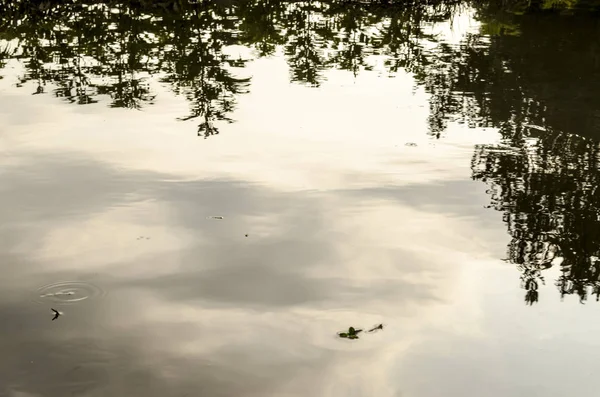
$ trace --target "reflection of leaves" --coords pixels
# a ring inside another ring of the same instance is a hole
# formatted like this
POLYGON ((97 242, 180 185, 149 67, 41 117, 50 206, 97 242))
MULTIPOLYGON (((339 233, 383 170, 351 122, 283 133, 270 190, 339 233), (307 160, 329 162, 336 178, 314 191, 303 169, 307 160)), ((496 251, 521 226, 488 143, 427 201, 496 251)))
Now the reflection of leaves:
POLYGON ((475 7, 483 26, 503 26, 501 34, 489 37, 473 33, 457 47, 438 45, 440 52, 420 64, 415 77, 430 95, 430 131, 438 136, 451 121, 465 122, 472 126, 495 126, 503 136, 503 145, 478 147, 472 161, 473 178, 488 183, 493 208, 503 213, 511 238, 508 251, 509 260, 517 265, 528 304, 537 303, 544 273, 551 263, 561 263, 561 276, 555 281, 561 295, 576 294, 583 303, 591 293, 600 298, 600 265, 594 258, 600 257, 600 191, 597 187, 600 183, 599 149, 596 142, 572 134, 597 135, 599 123, 597 93, 600 88, 600 71, 597 66, 598 44, 587 39, 598 34, 598 19, 586 10, 569 18, 545 11, 544 18, 535 17, 541 4, 516 1, 499 10, 498 3, 484 2, 475 7), (507 25, 514 32, 519 31, 518 36, 506 34, 507 25), (575 71, 567 74, 563 70, 575 71))
MULTIPOLYGON (((4 46, 0 46, 0 70, 5 64, 6 60, 14 56, 14 51, 10 48, 9 44, 4 46)), ((0 79, 2 79, 2 77, 0 74, 0 79)))
POLYGON ((309 83, 314 86, 318 86, 321 79, 321 73, 325 66, 323 55, 322 43, 318 34, 319 28, 322 24, 315 13, 315 4, 312 2, 304 2, 300 1, 292 5, 286 16, 285 22, 289 32, 290 32, 286 38, 285 53, 288 59, 292 75, 292 80, 309 83))
POLYGON ((521 141, 522 150, 509 152, 482 146, 474 158, 473 165, 474 177, 485 181, 491 185, 492 203, 493 207, 503 212, 512 239, 509 245, 509 259, 517 265, 521 273, 522 286, 527 292, 526 300, 530 305, 538 300, 538 286, 545 281, 542 274, 557 259, 561 260, 561 275, 555 283, 562 295, 577 294, 582 302, 586 300, 590 289, 598 298, 600 282, 600 264, 597 259, 600 255, 600 191, 597 187, 600 183, 600 172, 597 164, 600 152, 596 143, 581 138, 555 133, 549 133, 534 140, 521 141))
POLYGON ((497 21, 489 21, 482 25, 481 29, 481 33, 485 35, 497 36, 502 35, 519 35, 519 31, 517 26, 513 24, 505 23, 497 21))
POLYGON ((7 37, 20 39, 20 58, 26 60, 27 71, 21 82, 37 81, 36 93, 43 93, 46 84, 54 84, 56 96, 78 104, 96 103, 98 95, 108 95, 112 100, 110 106, 138 109, 152 103, 155 97, 147 80, 154 73, 166 74, 163 81, 173 84, 174 91, 184 94, 193 104, 191 118, 204 117, 198 129, 208 135, 218 132, 214 122, 218 120, 232 121, 227 115, 234 110, 234 96, 243 93, 249 79, 235 79, 226 68, 228 60, 221 52, 221 48, 229 43, 225 37, 235 24, 224 25, 219 23, 222 10, 216 5, 202 18, 187 18, 177 12, 187 13, 189 17, 199 10, 187 6, 182 2, 173 2, 164 7, 148 2, 115 5, 110 7, 101 3, 82 5, 68 2, 56 4, 42 11, 29 2, 22 1, 0 11, 0 25, 5 27, 7 37), (200 32, 212 34, 208 41, 198 40, 200 32), (174 53, 178 58, 169 58, 174 53))
POLYGON ((285 38, 279 26, 284 13, 285 4, 280 1, 261 1, 251 1, 241 2, 238 14, 240 18, 240 29, 242 33, 240 37, 241 42, 247 45, 254 47, 258 52, 258 56, 269 56, 275 53, 277 46, 285 44, 285 38))
MULTIPOLYGON (((198 134, 206 137, 218 133, 218 122, 231 122, 237 96, 248 91, 250 79, 238 76, 237 71, 245 66, 247 60, 227 55, 227 47, 243 43, 255 49, 259 56, 273 55, 278 48, 284 51, 294 81, 317 86, 325 80, 325 69, 338 68, 356 73, 374 68, 367 60, 370 55, 386 55, 385 66, 393 73, 401 67, 418 71, 418 65, 425 62, 421 40, 436 40, 422 32, 421 25, 425 22, 446 20, 458 0, 434 0, 424 4, 417 2, 391 2, 385 7, 369 2, 360 3, 337 0, 327 2, 267 0, 250 0, 226 2, 190 2, 181 0, 112 2, 91 0, 58 2, 49 0, 42 2, 17 0, 10 2, 0 2, 0 25, 5 39, 19 40, 18 58, 25 62, 26 72, 21 79, 22 84, 30 81, 36 84, 35 93, 45 93, 49 85, 56 96, 79 105, 97 103, 100 95, 110 97, 110 106, 140 109, 153 103, 156 95, 150 82, 153 75, 190 103, 190 113, 181 120, 198 119, 198 134)), ((0 66, 6 57, 0 54, 0 66)))
POLYGON ((578 0, 543 0, 541 8, 546 9, 557 9, 568 8, 566 9, 572 8, 577 4, 578 0))

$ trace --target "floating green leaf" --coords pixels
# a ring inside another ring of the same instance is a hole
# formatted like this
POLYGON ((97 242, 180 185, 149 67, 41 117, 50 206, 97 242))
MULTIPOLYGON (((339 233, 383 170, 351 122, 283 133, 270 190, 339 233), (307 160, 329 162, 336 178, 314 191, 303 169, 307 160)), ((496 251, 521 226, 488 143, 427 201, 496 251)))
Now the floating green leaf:
POLYGON ((338 333, 338 336, 341 338, 354 339, 358 339, 358 333, 362 332, 362 329, 356 329, 353 327, 349 327, 348 331, 346 332, 342 332, 338 333))

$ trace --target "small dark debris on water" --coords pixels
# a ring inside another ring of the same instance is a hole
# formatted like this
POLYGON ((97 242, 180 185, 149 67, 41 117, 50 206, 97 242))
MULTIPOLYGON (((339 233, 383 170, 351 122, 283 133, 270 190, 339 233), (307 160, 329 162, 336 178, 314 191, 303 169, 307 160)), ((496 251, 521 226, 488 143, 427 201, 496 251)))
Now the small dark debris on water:
POLYGON ((218 220, 222 220, 225 218, 222 216, 212 216, 209 218, 218 220))
POLYGON ((150 238, 151 237, 144 236, 140 236, 136 239, 139 240, 149 240, 150 238))
POLYGON ((248 237, 250 235, 246 234, 245 233, 245 237, 248 237))
MULTIPOLYGON (((359 339, 359 338, 358 334, 364 330, 358 329, 353 328, 355 327, 349 327, 348 331, 346 332, 339 332, 338 335, 340 338, 351 339, 359 339)), ((383 330, 384 327, 383 324, 379 324, 365 332, 370 333, 372 333, 379 330, 383 330)))
POLYGON ((54 318, 53 316, 52 321, 56 320, 61 314, 60 312, 52 308, 51 309, 54 313, 54 318))
POLYGON ((416 143, 412 142, 408 142, 404 145, 407 146, 412 147, 416 147, 417 145, 416 143))
POLYGON ((353 327, 349 327, 348 332, 342 332, 338 333, 338 336, 341 338, 352 339, 359 339, 358 334, 363 331, 361 329, 357 330, 353 327))

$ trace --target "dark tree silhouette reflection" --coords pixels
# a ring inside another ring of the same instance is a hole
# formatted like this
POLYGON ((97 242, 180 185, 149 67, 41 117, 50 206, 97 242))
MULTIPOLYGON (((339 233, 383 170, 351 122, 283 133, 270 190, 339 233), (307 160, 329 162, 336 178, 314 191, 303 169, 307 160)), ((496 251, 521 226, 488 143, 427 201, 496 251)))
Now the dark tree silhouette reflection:
POLYGON ((600 297, 600 269, 598 261, 600 254, 600 193, 598 189, 600 181, 600 170, 598 162, 600 151, 598 143, 563 133, 546 132, 541 139, 532 133, 526 134, 519 144, 508 148, 479 146, 473 160, 473 177, 489 184, 492 197, 492 207, 502 212, 512 239, 508 248, 508 259, 517 265, 522 274, 522 284, 527 291, 526 300, 529 304, 537 301, 538 285, 544 282, 542 272, 556 264, 560 264, 561 274, 556 283, 562 296, 576 293, 583 303, 590 293, 600 297))
POLYGON ((201 118, 197 133, 206 136, 214 134, 218 131, 214 124, 216 120, 231 121, 227 115, 234 109, 236 95, 245 92, 249 79, 235 77, 230 69, 244 65, 242 60, 231 59, 223 53, 223 47, 236 43, 232 33, 238 23, 228 17, 229 9, 215 5, 210 7, 179 2, 123 2, 117 3, 91 2, 16 2, 2 3, 0 10, 2 39, 19 41, 19 50, 15 57, 24 63, 25 73, 21 78, 21 85, 31 81, 36 83, 35 93, 44 93, 49 84, 54 94, 72 103, 87 104, 98 102, 103 97, 110 98, 110 107, 140 109, 151 104, 156 96, 152 89, 152 77, 170 85, 175 93, 185 96, 191 104, 190 115, 181 119, 201 118))
POLYGON ((600 23, 592 11, 572 9, 568 16, 561 10, 542 10, 544 3, 521 7, 517 12, 504 12, 491 5, 478 7, 480 18, 485 21, 483 33, 495 33, 470 37, 463 45, 460 56, 454 57, 450 69, 452 73, 443 76, 450 85, 449 94, 437 95, 437 101, 449 104, 439 118, 447 119, 446 115, 456 115, 472 124, 498 127, 503 140, 503 145, 477 147, 472 166, 474 179, 486 182, 490 187, 493 208, 503 212, 511 239, 508 249, 508 258, 521 272, 522 285, 526 292, 525 301, 530 304, 538 301, 538 286, 544 282, 543 271, 557 265, 561 269, 555 283, 562 296, 574 294, 584 303, 591 294, 600 297, 600 206, 598 186, 600 178, 598 135, 600 131, 598 115, 599 99, 591 93, 600 91, 600 67, 597 42, 585 39, 600 34, 600 23), (455 93, 460 93, 466 100, 452 103, 455 93), (533 18, 534 12, 542 12, 543 17, 533 18), (569 37, 562 37, 565 30, 570 32, 569 37))
MULTIPOLYGON (((156 96, 154 88, 157 83, 168 84, 174 93, 184 96, 190 104, 190 112, 180 120, 198 119, 198 134, 205 137, 218 134, 218 122, 232 122, 237 97, 249 91, 251 79, 242 72, 248 60, 231 51, 234 46, 243 45, 252 49, 255 57, 270 56, 280 51, 284 53, 290 69, 290 78, 294 82, 316 87, 325 81, 328 69, 348 70, 357 75, 364 70, 372 70, 369 56, 384 56, 386 68, 392 74, 403 68, 418 73, 427 61, 422 48, 426 40, 434 43, 435 37, 422 33, 424 24, 447 19, 460 0, 420 2, 293 1, 271 0, 191 1, 112 1, 104 0, 58 1, 0 0, 0 39, 18 41, 18 51, 9 56, 20 60, 25 68, 20 85, 35 83, 34 94, 51 92, 69 102, 82 105, 100 102, 110 97, 109 107, 141 109, 152 104, 156 96)), ((0 59, 5 60, 9 55, 3 51, 0 59)))
POLYGON ((223 53, 223 47, 238 43, 233 31, 237 29, 238 21, 228 18, 229 9, 225 8, 217 8, 197 7, 192 14, 163 16, 160 33, 160 68, 163 73, 161 81, 169 83, 176 94, 184 95, 191 105, 189 115, 180 119, 184 120, 201 118, 197 133, 206 137, 219 133, 214 124, 215 120, 233 122, 228 115, 234 108, 236 95, 246 92, 251 79, 235 77, 231 69, 243 67, 246 61, 242 59, 232 59, 223 53))

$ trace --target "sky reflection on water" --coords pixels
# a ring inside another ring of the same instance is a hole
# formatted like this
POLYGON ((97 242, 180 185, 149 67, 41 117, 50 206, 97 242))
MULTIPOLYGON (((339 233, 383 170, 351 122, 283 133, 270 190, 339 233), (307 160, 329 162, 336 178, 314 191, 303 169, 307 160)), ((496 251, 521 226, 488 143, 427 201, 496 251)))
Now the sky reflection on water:
MULTIPOLYGON (((556 256, 568 262, 576 254, 589 259, 595 254, 594 224, 572 223, 583 211, 558 201, 548 208, 538 196, 577 197, 589 204, 596 195, 576 185, 549 184, 531 188, 539 173, 526 171, 551 158, 546 174, 552 182, 570 168, 573 181, 593 181, 598 169, 583 164, 595 153, 596 142, 545 126, 552 133, 535 135, 522 121, 498 127, 495 119, 460 123, 448 116, 441 130, 434 116, 444 81, 427 74, 427 84, 406 64, 392 73, 329 67, 318 68, 319 84, 297 84, 303 68, 290 72, 290 51, 271 37, 260 45, 274 45, 268 57, 246 61, 242 72, 252 80, 229 114, 234 123, 217 123, 220 133, 205 140, 197 137, 198 120, 178 121, 190 103, 172 92, 161 73, 143 80, 151 88, 153 105, 133 109, 113 107, 105 95, 94 96, 97 102, 75 107, 47 94, 30 95, 37 83, 33 78, 17 87, 18 76, 27 75, 23 60, 7 59, 0 84, 0 261, 4 275, 0 291, 0 316, 4 330, 0 345, 0 392, 9 396, 110 395, 173 395, 466 396, 554 396, 596 390, 590 372, 598 329, 595 298, 583 301, 577 289, 562 299, 554 283, 570 269, 584 269, 568 281, 591 288, 598 283, 582 262, 544 269, 532 302, 531 283, 520 285, 546 259, 535 256, 553 244, 563 248, 556 256), (103 292, 85 300, 55 307, 65 314, 51 323, 52 313, 36 294, 40 286, 65 281, 89 283, 103 292), (335 333, 350 326, 367 328, 383 323, 385 330, 354 341, 339 339, 335 333), (552 223, 529 224, 526 220, 548 216, 566 220, 561 229, 552 223), (571 230, 587 230, 584 245, 574 245, 571 230), (573 143, 553 149, 546 137, 573 143), (530 244, 524 255, 506 245, 530 244), (555 227, 559 242, 542 240, 555 227)), ((480 27, 468 9, 460 21, 464 36, 480 27)), ((451 49, 460 45, 455 32, 446 36, 451 49)), ((444 61, 443 46, 428 49, 444 61)), ((297 14, 286 8, 289 25, 297 14)), ((595 214, 590 204, 583 217, 595 214)))

